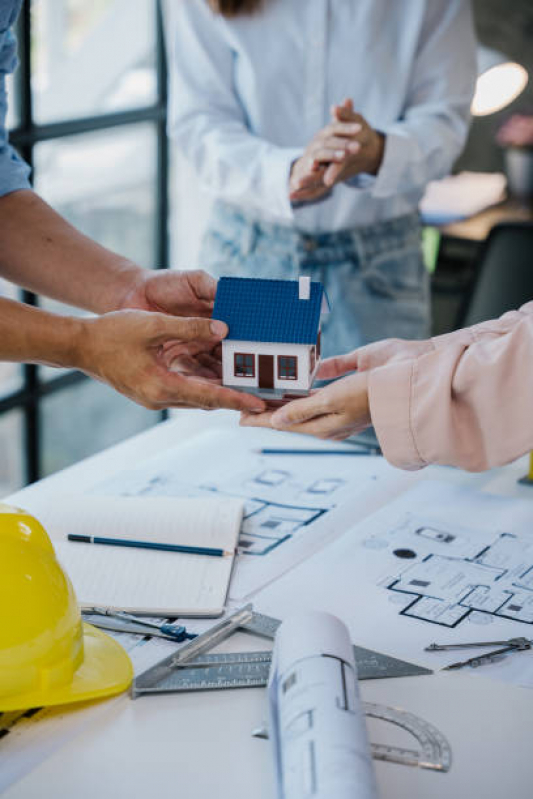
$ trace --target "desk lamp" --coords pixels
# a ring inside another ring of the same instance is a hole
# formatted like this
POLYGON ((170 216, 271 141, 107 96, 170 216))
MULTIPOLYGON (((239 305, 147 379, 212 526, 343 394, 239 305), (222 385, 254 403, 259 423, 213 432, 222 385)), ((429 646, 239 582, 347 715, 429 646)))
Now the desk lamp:
POLYGON ((528 82, 528 72, 523 66, 515 62, 511 62, 506 56, 496 50, 480 45, 477 50, 478 66, 478 77, 474 97, 472 102, 471 111, 474 116, 485 116, 496 112, 506 107, 521 94, 528 82))

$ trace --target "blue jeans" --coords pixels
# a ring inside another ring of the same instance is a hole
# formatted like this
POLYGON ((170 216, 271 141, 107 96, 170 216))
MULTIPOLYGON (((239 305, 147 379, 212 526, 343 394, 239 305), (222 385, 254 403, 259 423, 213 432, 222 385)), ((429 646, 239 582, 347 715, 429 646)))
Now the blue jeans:
POLYGON ((224 275, 284 279, 296 279, 301 273, 323 283, 331 305, 331 312, 323 324, 322 349, 324 357, 349 351, 363 344, 389 337, 426 338, 429 334, 430 311, 429 277, 423 263, 420 242, 420 224, 418 213, 365 227, 314 235, 304 234, 293 228, 257 220, 237 208, 217 201, 202 244, 199 264, 217 278, 224 275))

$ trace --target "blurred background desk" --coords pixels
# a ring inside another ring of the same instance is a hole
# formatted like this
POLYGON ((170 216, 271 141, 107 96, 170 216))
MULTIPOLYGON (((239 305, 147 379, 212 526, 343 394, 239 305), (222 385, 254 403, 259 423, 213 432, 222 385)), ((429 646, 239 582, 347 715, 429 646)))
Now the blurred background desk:
MULTIPOLYGON (((529 259, 533 277, 533 204, 522 203, 512 198, 502 203, 489 208, 467 219, 445 225, 440 228, 440 243, 431 285, 433 319, 432 334, 439 335, 477 320, 468 318, 468 309, 474 288, 480 279, 482 270, 489 256, 493 261, 496 257, 506 271, 507 285, 510 290, 509 303, 517 297, 519 305, 533 298, 533 294, 521 281, 519 286, 515 286, 509 270, 515 261, 512 252, 514 236, 508 235, 505 243, 500 239, 497 256, 493 248, 491 253, 487 245, 492 231, 491 243, 496 244, 494 233, 514 225, 531 228, 531 238, 522 232, 520 241, 514 248, 519 254, 520 260, 529 259)), ((501 308, 496 308, 496 315, 507 310, 506 296, 500 293, 501 308)))

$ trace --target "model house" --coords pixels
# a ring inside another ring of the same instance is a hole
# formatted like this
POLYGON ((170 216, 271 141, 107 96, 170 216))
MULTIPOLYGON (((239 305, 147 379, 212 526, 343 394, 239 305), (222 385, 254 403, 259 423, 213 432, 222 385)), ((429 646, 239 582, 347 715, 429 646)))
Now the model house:
POLYGON ((229 326, 229 334, 222 344, 223 385, 250 391, 266 398, 282 397, 285 393, 306 395, 312 385, 320 357, 320 336, 322 315, 329 311, 329 304, 321 282, 311 282, 310 277, 301 277, 297 280, 275 280, 248 278, 223 277, 219 281, 212 317, 223 321, 229 326))

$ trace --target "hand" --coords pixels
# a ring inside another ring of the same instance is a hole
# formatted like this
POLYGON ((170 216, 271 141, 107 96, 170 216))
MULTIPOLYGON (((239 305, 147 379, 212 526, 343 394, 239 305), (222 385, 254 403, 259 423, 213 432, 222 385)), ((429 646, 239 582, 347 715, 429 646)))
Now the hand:
POLYGON ((308 397, 293 401, 278 410, 255 415, 245 414, 241 417, 241 426, 270 427, 291 432, 313 435, 321 439, 342 440, 361 431, 371 424, 366 373, 360 373, 343 378, 315 392, 308 397))
POLYGON ((162 270, 157 271, 147 270, 140 270, 137 280, 127 291, 117 306, 117 310, 129 308, 165 313, 173 315, 191 317, 210 317, 213 309, 217 283, 215 279, 202 270, 186 271, 162 270))
POLYGON ((330 185, 324 184, 324 178, 328 168, 333 163, 339 165, 345 161, 348 156, 359 152, 359 144, 351 139, 360 131, 360 123, 334 121, 316 134, 300 158, 293 163, 289 183, 289 196, 292 201, 309 201, 318 199, 326 194, 330 189, 330 185))
POLYGON ((407 340, 390 338, 364 346, 344 355, 332 357, 321 362, 316 375, 318 380, 334 379, 356 370, 360 372, 395 362, 415 359, 428 352, 432 351, 433 345, 431 340, 407 340))
POLYGON ((383 159, 385 144, 385 136, 372 128, 362 116, 354 111, 352 100, 346 99, 341 105, 333 106, 332 111, 333 124, 357 125, 358 129, 351 137, 346 157, 342 159, 338 159, 336 164, 333 158, 324 173, 323 179, 325 186, 330 187, 362 173, 377 175, 383 159))
POLYGON ((250 412, 259 412, 265 409, 264 403, 254 396, 222 387, 214 380, 206 379, 202 366, 176 373, 173 363, 184 355, 185 361, 194 363, 195 352, 210 352, 228 332, 223 322, 197 318, 176 318, 162 313, 125 310, 81 320, 72 344, 73 352, 71 365, 108 384, 144 407, 155 410, 173 407, 189 407, 209 409, 224 408, 250 412), (171 358, 167 350, 171 344, 171 358))

